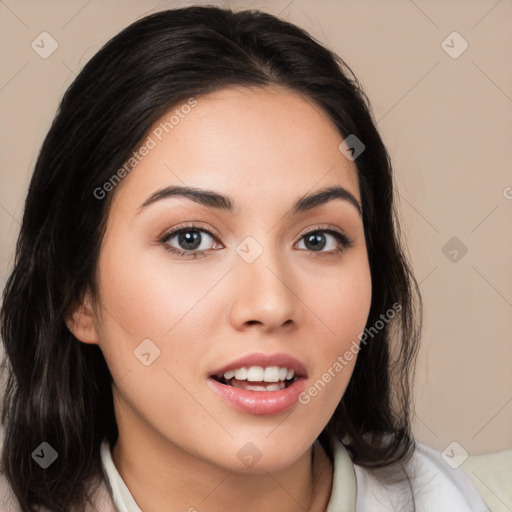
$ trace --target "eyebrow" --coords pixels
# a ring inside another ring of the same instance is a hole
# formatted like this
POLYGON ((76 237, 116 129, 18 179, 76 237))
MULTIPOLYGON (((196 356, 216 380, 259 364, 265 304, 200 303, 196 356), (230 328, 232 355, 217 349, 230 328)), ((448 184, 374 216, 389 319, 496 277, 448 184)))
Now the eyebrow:
MULTIPOLYGON (((220 194, 212 190, 185 186, 170 186, 157 191, 147 198, 144 202, 138 209, 137 213, 140 213, 143 209, 156 202, 171 197, 184 197, 203 205, 235 214, 239 213, 241 208, 231 197, 220 194)), ((359 203, 353 194, 346 189, 340 186, 331 186, 306 195, 298 198, 287 213, 286 216, 292 216, 315 208, 336 199, 344 200, 353 205, 357 210, 360 216, 362 216, 362 209, 359 203)))

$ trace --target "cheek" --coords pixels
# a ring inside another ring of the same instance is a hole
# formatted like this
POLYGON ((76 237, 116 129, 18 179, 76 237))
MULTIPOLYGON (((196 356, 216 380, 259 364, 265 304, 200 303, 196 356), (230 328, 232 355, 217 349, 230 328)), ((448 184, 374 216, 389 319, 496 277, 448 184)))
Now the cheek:
POLYGON ((147 346, 150 352, 158 355, 152 368, 189 368, 200 360, 210 335, 209 331, 217 320, 218 308, 212 301, 210 292, 214 289, 222 273, 218 268, 215 272, 204 270, 198 279, 198 272, 193 265, 183 265, 169 262, 170 257, 163 248, 135 249, 137 241, 133 241, 129 251, 130 243, 121 244, 119 239, 104 243, 99 263, 99 284, 103 315, 100 330, 100 345, 114 377, 124 375, 128 370, 140 367, 140 362, 134 357, 147 346))
POLYGON ((110 307, 117 320, 130 334, 134 339, 151 336, 160 338, 170 331, 198 302, 204 293, 205 283, 191 282, 189 273, 183 271, 183 266, 169 264, 164 249, 152 247, 148 250, 132 250, 123 251, 121 246, 115 246, 109 251, 107 246, 100 264, 101 293, 106 307, 110 307))
POLYGON ((319 311, 319 317, 324 320, 330 335, 325 338, 330 352, 344 350, 346 346, 364 330, 370 309, 372 296, 372 287, 370 271, 366 256, 361 250, 361 254, 355 254, 342 269, 336 278, 325 281, 315 295, 315 311, 319 311))
POLYGON ((325 283, 308 301, 313 311, 318 312, 318 328, 317 332, 322 333, 317 342, 318 350, 316 357, 317 361, 312 382, 314 389, 305 390, 310 398, 322 394, 322 400, 317 401, 322 403, 328 417, 341 399, 350 379, 357 359, 358 349, 360 343, 359 339, 365 328, 371 304, 371 279, 369 267, 365 258, 356 259, 341 272, 338 278, 325 283))
POLYGON ((354 278, 346 281, 342 291, 338 293, 338 298, 336 302, 337 308, 333 309, 332 313, 334 320, 334 330, 340 334, 343 341, 346 341, 348 336, 351 340, 364 330, 368 316, 371 304, 371 281, 368 270, 368 274, 362 272, 359 278, 354 278))

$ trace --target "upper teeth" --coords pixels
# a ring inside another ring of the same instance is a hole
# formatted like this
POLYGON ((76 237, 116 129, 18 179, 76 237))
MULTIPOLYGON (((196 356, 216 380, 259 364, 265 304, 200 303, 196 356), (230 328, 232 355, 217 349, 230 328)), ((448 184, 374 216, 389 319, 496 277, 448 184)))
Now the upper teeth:
POLYGON ((254 382, 259 382, 263 381, 268 382, 277 382, 291 379, 294 375, 294 369, 276 367, 268 367, 264 368, 259 366, 253 366, 248 368, 245 367, 234 370, 230 370, 224 373, 223 377, 227 380, 234 378, 238 380, 246 380, 254 382))

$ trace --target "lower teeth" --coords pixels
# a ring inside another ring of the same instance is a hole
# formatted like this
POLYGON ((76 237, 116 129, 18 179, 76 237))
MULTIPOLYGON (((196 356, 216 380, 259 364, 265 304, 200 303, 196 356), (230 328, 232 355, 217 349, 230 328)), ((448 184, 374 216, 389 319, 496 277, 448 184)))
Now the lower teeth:
POLYGON ((265 385, 257 385, 246 383, 248 384, 242 384, 238 382, 235 382, 235 378, 227 382, 227 384, 235 387, 247 390, 254 391, 276 391, 284 389, 287 387, 285 382, 281 381, 277 383, 273 383, 265 385))

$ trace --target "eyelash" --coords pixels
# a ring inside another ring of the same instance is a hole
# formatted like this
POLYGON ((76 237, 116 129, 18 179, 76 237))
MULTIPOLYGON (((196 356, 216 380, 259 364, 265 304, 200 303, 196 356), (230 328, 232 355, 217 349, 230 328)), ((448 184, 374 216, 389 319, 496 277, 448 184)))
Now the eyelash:
MULTIPOLYGON (((213 239, 218 242, 217 236, 207 229, 200 227, 196 225, 190 224, 177 229, 165 234, 159 241, 163 246, 166 251, 179 255, 180 257, 191 256, 193 260, 200 256, 204 256, 208 251, 184 251, 168 245, 168 241, 183 232, 192 231, 197 231, 206 233, 213 239)), ((353 241, 344 233, 335 229, 318 227, 313 230, 309 231, 301 236, 299 241, 314 233, 326 233, 331 235, 339 242, 340 247, 334 250, 317 252, 305 250, 311 253, 309 257, 322 257, 337 256, 346 249, 353 246, 353 241)))

